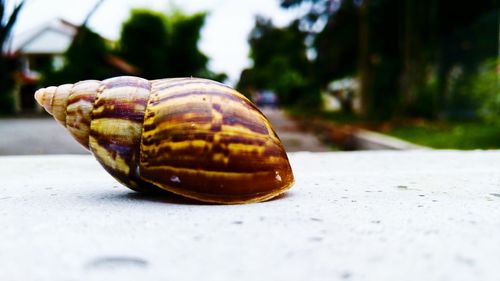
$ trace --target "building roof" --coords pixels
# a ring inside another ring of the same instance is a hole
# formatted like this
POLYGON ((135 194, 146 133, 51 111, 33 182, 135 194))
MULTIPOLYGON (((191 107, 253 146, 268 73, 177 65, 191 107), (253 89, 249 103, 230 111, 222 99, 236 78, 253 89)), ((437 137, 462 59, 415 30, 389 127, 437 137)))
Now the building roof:
POLYGON ((56 19, 45 24, 21 34, 18 36, 13 38, 12 50, 17 53, 18 52, 26 54, 61 54, 65 52, 71 43, 73 38, 77 31, 78 27, 62 19, 56 19))
MULTIPOLYGON (((68 49, 78 31, 79 26, 71 23, 63 19, 56 19, 47 23, 14 38, 12 48, 15 54, 30 55, 61 55, 68 49)), ((139 74, 137 68, 120 58, 116 56, 109 54, 105 56, 105 63, 126 74, 133 75, 139 74)))

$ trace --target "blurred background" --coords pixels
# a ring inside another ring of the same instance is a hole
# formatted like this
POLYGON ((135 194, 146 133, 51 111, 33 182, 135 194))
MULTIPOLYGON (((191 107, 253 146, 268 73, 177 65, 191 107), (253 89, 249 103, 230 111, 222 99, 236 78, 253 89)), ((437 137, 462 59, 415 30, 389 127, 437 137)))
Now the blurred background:
POLYGON ((176 1, 156 0, 118 0, 72 1, 52 0, 0 1, 0 155, 25 154, 86 153, 69 135, 36 104, 32 96, 37 88, 89 79, 101 80, 118 75, 133 75, 149 79, 190 76, 209 78, 229 84, 254 101, 270 119, 289 151, 307 150, 312 151, 375 149, 445 148, 450 149, 500 149, 500 20, 498 0, 459 1, 445 0, 257 0, 247 1, 213 0, 176 1))

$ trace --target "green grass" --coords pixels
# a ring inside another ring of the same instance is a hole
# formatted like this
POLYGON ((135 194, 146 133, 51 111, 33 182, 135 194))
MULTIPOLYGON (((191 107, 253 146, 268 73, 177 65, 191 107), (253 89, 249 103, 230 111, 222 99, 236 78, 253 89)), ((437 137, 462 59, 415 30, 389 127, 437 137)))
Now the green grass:
POLYGON ((500 148, 500 125, 488 124, 477 122, 438 123, 428 123, 416 125, 396 126, 388 130, 383 132, 390 135, 415 143, 434 148, 451 149, 496 149, 500 148))
POLYGON ((340 112, 323 112, 319 111, 311 112, 305 112, 301 109, 287 109, 290 115, 304 119, 313 118, 318 118, 322 120, 338 124, 339 126, 348 125, 364 128, 376 131, 418 144, 434 148, 443 149, 460 149, 464 150, 477 149, 500 149, 500 124, 490 124, 479 121, 451 121, 447 122, 427 120, 412 120, 393 122, 384 122, 382 123, 364 120, 354 114, 347 114, 340 112))

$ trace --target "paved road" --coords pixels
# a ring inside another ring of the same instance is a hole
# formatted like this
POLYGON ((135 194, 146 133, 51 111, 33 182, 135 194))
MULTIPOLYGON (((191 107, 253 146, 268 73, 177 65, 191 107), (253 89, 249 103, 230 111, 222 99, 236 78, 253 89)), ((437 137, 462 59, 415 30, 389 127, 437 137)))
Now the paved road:
MULTIPOLYGON (((0 155, 22 155, 45 154, 83 154, 88 153, 68 134, 64 128, 51 118, 41 118, 37 119, 0 119, 0 155)), ((315 136, 301 132, 299 130, 292 120, 287 117, 281 110, 263 109, 264 113, 270 120, 288 151, 328 151, 327 147, 321 144, 315 136)))
POLYGON ((288 117, 282 110, 266 108, 262 109, 262 112, 267 116, 283 143, 288 152, 302 151, 321 152, 329 151, 329 148, 319 141, 319 140, 315 135, 301 131, 293 120, 288 117))
POLYGON ((0 155, 22 155, 45 154, 84 154, 89 152, 84 149, 69 135, 64 128, 51 118, 41 118, 39 119, 0 119, 0 155))

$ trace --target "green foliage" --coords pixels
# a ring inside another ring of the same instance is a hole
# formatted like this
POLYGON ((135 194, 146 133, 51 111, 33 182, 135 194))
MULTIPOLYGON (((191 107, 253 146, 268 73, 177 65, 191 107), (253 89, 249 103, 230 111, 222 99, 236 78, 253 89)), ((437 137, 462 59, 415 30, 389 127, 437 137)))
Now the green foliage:
POLYGON ((438 106, 438 99, 437 99, 439 91, 438 84, 438 78, 436 73, 431 69, 427 70, 426 77, 422 78, 421 83, 416 85, 416 95, 415 100, 411 106, 411 112, 408 112, 408 108, 404 108, 407 110, 406 115, 415 116, 419 116, 425 118, 432 119, 438 117, 439 111, 443 111, 438 106))
POLYGON ((323 89, 333 80, 348 76, 355 74, 358 65, 359 41, 359 8, 351 1, 346 1, 340 6, 334 17, 329 17, 323 30, 314 37, 313 47, 315 48, 317 55, 314 61, 314 73, 323 89))
POLYGON ((290 67, 305 72, 309 67, 309 62, 306 55, 306 48, 304 42, 305 34, 298 29, 298 24, 295 22, 284 28, 276 28, 270 20, 261 17, 257 17, 254 29, 252 30, 249 38, 249 42, 251 50, 250 56, 252 59, 255 67, 264 67, 273 59, 277 57, 290 67))
POLYGON ((123 25, 119 45, 118 54, 139 69, 141 76, 150 79, 169 77, 190 76, 196 76, 210 78, 214 78, 218 80, 226 78, 225 74, 216 74, 207 69, 208 58, 200 51, 197 44, 200 38, 200 33, 205 21, 206 13, 198 13, 191 15, 186 15, 177 10, 167 15, 149 10, 135 9, 128 20, 123 25))
MULTIPOLYGON (((286 8, 309 8, 309 10, 303 17, 299 19, 301 26, 305 29, 311 32, 317 32, 321 31, 319 28, 325 20, 329 20, 332 15, 336 13, 345 1, 341 0, 280 0, 281 7, 286 8)), ((353 1, 356 2, 362 2, 360 1, 353 1)))
POLYGON ((491 59, 483 63, 478 72, 471 80, 470 90, 473 96, 478 98, 481 103, 479 113, 481 117, 490 122, 500 124, 500 72, 500 59, 491 59))
POLYGON ((278 28, 273 25, 271 21, 257 16, 254 28, 249 37, 249 42, 251 50, 250 56, 253 61, 253 67, 245 70, 242 72, 238 86, 244 92, 250 92, 254 90, 274 90, 278 95, 280 102, 285 105, 295 105, 300 104, 306 107, 310 107, 317 108, 320 103, 320 96, 311 72, 311 65, 306 56, 306 47, 304 43, 306 34, 298 30, 298 22, 295 22, 288 26, 283 28, 278 28))
POLYGON ((347 75, 358 75, 361 87, 362 111, 367 119, 388 119, 398 117, 418 117, 435 118, 439 116, 470 115, 475 109, 470 96, 470 79, 474 79, 478 64, 497 53, 497 43, 491 38, 498 38, 499 29, 498 20, 498 0, 484 0, 471 5, 466 1, 442 0, 340 0, 280 0, 281 6, 285 8, 301 7, 310 9, 300 20, 302 29, 308 30, 314 38, 312 46, 318 55, 314 63, 314 76, 323 87, 329 81, 347 75), (457 66, 462 70, 461 79, 451 84, 450 79, 457 66))
POLYGON ((132 11, 129 19, 123 24, 121 34, 119 41, 119 55, 139 69, 142 77, 150 79, 162 78, 165 72, 169 72, 171 66, 168 63, 168 56, 172 54, 168 52, 169 44, 169 35, 166 28, 164 15, 160 13, 147 10, 137 9, 132 11))
POLYGON ((101 80, 113 76, 113 70, 106 62, 106 56, 110 53, 110 49, 102 37, 85 27, 83 27, 78 32, 72 43, 64 55, 65 63, 61 70, 55 71, 50 71, 45 74, 44 85, 58 85, 66 83, 73 83, 77 81, 89 79, 97 79, 101 80))
POLYGON ((17 20, 18 15, 24 4, 24 0, 16 6, 10 15, 6 15, 5 12, 6 5, 4 0, 0 0, 0 114, 5 114, 14 112, 14 101, 13 92, 15 85, 14 72, 19 69, 17 59, 15 56, 7 55, 5 49, 6 43, 17 20))
POLYGON ((206 72, 206 66, 208 59, 199 49, 197 45, 200 38, 200 31, 204 24, 205 23, 206 13, 198 13, 188 16, 183 14, 179 11, 176 11, 171 17, 167 18, 171 32, 171 38, 170 53, 172 54, 169 63, 172 68, 172 73, 176 76, 200 76, 201 73, 206 72))
POLYGON ((414 143, 440 149, 500 149, 500 128, 499 124, 488 124, 480 122, 450 122, 446 123, 434 122, 414 125, 398 126, 388 131, 383 132, 414 143))
POLYGON ((394 116, 400 101, 400 78, 402 62, 399 42, 401 38, 398 13, 388 7, 398 7, 398 0, 382 0, 376 1, 377 5, 368 0, 363 2, 360 13, 360 53, 359 57, 360 63, 359 68, 362 102, 362 112, 365 118, 379 120, 389 119, 394 116))
POLYGON ((121 34, 116 49, 112 49, 102 37, 85 27, 80 29, 74 41, 64 55, 65 63, 62 69, 57 71, 44 69, 45 78, 42 84, 49 85, 57 85, 87 79, 95 79, 102 80, 113 76, 127 74, 109 64, 114 54, 136 68, 140 76, 149 79, 184 76, 199 76, 221 81, 228 77, 223 74, 214 73, 206 68, 208 58, 198 50, 197 43, 200 36, 200 30, 204 24, 205 14, 201 13, 188 16, 178 11, 168 15, 146 9, 136 9, 131 12, 130 18, 123 24, 121 34))

